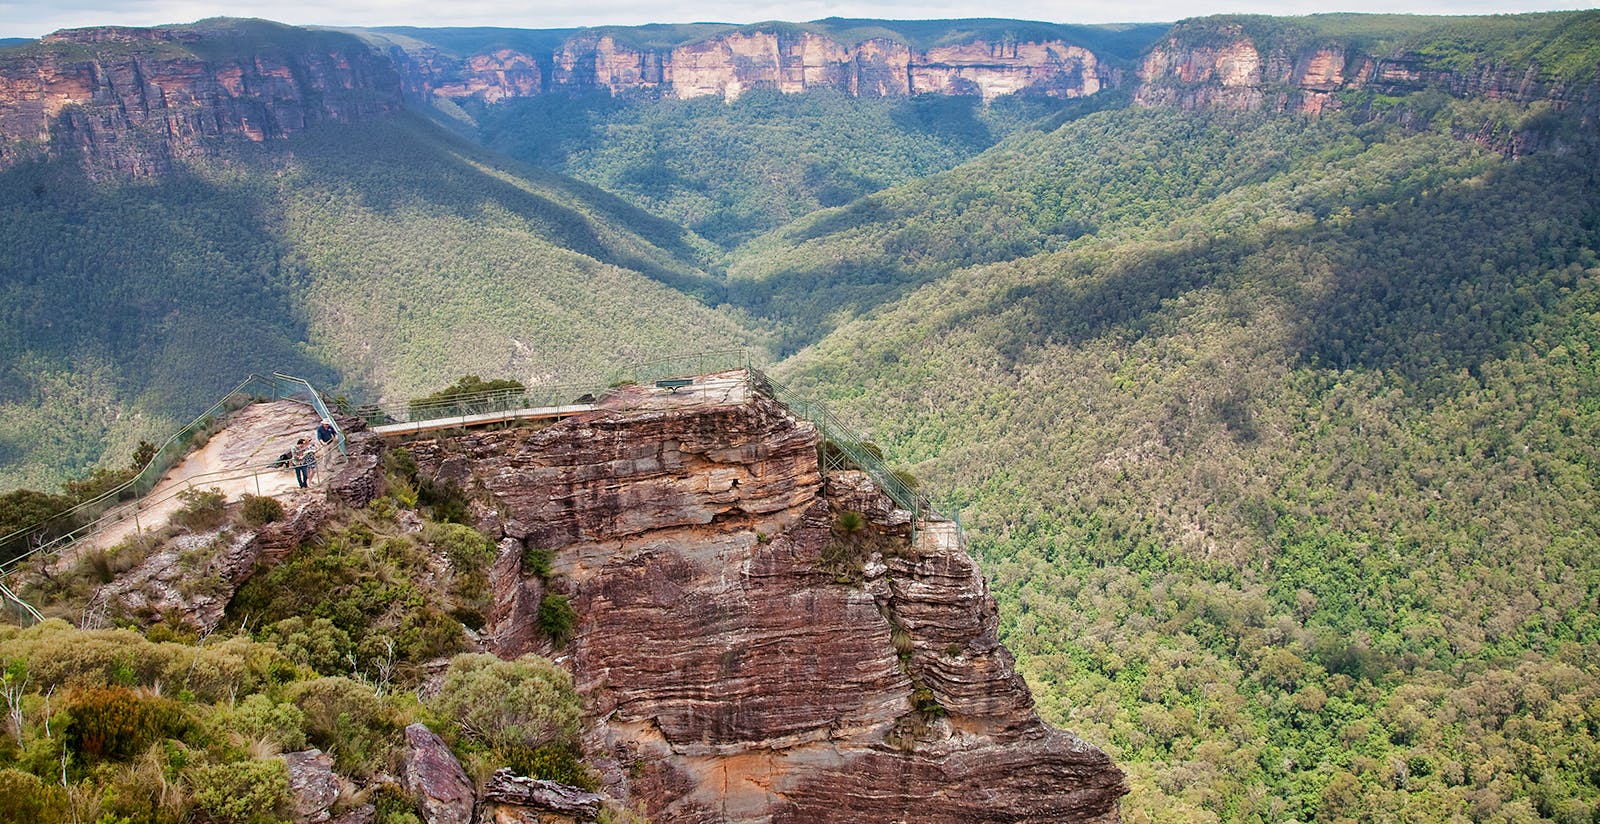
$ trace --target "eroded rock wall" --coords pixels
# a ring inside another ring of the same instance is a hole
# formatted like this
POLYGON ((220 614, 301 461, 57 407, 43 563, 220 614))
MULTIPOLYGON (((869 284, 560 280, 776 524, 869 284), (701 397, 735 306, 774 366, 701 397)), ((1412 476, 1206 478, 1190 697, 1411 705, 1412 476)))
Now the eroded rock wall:
POLYGON ((1342 107, 1340 92, 1370 90, 1387 95, 1402 95, 1435 88, 1456 96, 1511 100, 1522 103, 1546 99, 1557 109, 1594 98, 1594 87, 1577 88, 1544 79, 1538 64, 1482 61, 1467 71, 1430 67, 1423 55, 1405 50, 1383 55, 1367 54, 1340 42, 1305 43, 1292 41, 1264 48, 1239 25, 1198 23, 1184 24, 1144 55, 1137 72, 1136 104, 1191 109, 1217 108, 1242 111, 1264 108, 1315 115, 1342 107))
POLYGON ((41 44, 0 54, 0 168, 34 152, 77 153, 92 173, 157 174, 170 168, 172 159, 201 153, 206 138, 235 137, 258 142, 286 137, 322 121, 350 122, 399 108, 402 102, 401 80, 393 64, 351 37, 322 32, 313 37, 241 37, 231 31, 218 35, 182 27, 145 29, 105 28, 61 31, 43 38, 41 44))
MULTIPOLYGON (((1061 42, 991 42, 982 40, 919 51, 897 41, 877 37, 850 46, 814 32, 737 30, 673 48, 637 48, 620 43, 614 36, 585 33, 569 38, 554 53, 548 91, 604 90, 613 94, 662 93, 682 99, 713 95, 732 101, 751 89, 772 89, 788 94, 830 88, 865 97, 892 97, 926 93, 982 96, 986 99, 1017 92, 1068 98, 1094 94, 1120 77, 1088 50, 1061 42)), ((472 97, 489 102, 541 92, 531 84, 515 87, 484 77, 468 57, 462 72, 474 78, 474 83, 432 85, 434 92, 452 98, 472 97)), ((516 54, 518 62, 536 65, 536 55, 516 54)))
POLYGON ((423 471, 439 482, 459 484, 480 502, 481 526, 502 537, 494 575, 496 603, 484 636, 503 657, 532 651, 553 656, 572 669, 590 720, 586 748, 606 760, 606 792, 645 805, 654 819, 678 822, 1112 821, 1124 787, 1120 771, 1096 748, 1042 723, 998 636, 995 606, 953 523, 933 522, 919 529, 860 473, 821 474, 814 428, 735 376, 676 393, 636 387, 602 399, 602 410, 543 429, 466 433, 409 444, 423 471), (579 619, 573 639, 558 649, 533 624, 539 600, 555 592, 569 597, 579 619), (553 561, 548 581, 521 568, 527 549, 548 550, 553 561))

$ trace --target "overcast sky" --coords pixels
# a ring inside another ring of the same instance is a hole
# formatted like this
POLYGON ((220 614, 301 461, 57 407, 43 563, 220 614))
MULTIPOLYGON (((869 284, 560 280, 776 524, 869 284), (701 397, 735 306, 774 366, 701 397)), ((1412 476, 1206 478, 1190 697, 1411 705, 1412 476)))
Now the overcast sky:
POLYGON ((646 2, 642 0, 529 0, 519 4, 499 0, 342 0, 239 0, 227 3, 202 0, 0 0, 0 37, 35 37, 61 28, 111 24, 140 26, 187 22, 211 16, 261 17, 291 24, 357 26, 407 25, 426 26, 500 26, 530 28, 706 21, 744 23, 772 20, 802 21, 832 16, 913 19, 964 17, 1004 17, 1075 23, 1170 21, 1191 16, 1219 13, 1303 14, 1334 11, 1475 14, 1590 8, 1595 0, 1333 0, 1048 0, 1025 0, 1011 5, 975 0, 694 0, 690 2, 646 2))

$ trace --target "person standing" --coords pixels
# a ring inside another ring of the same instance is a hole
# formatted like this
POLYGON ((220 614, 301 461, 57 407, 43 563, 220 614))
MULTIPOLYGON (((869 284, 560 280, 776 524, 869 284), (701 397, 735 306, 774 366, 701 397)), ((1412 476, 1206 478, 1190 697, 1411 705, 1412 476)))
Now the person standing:
POLYGON ((315 449, 307 438, 302 437, 296 443, 292 453, 292 465, 294 469, 297 483, 300 488, 307 488, 311 470, 314 465, 315 455, 315 449))

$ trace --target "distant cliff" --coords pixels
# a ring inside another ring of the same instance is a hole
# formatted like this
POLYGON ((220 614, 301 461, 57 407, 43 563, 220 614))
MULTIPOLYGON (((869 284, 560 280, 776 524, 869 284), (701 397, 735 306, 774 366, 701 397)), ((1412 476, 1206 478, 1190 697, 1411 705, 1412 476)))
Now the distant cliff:
POLYGON ((168 170, 174 158, 200 153, 208 138, 233 137, 261 141, 288 136, 320 121, 349 122, 402 107, 402 80, 393 63, 350 35, 302 30, 267 22, 226 20, 150 29, 111 27, 60 31, 32 43, 0 50, 0 169, 41 151, 80 157, 91 174, 119 173, 152 174, 168 170))
POLYGON ((601 400, 601 409, 547 428, 457 433, 406 445, 430 483, 469 491, 476 501, 478 526, 501 544, 492 574, 494 605, 482 638, 502 658, 533 652, 556 656, 571 668, 590 719, 585 750, 605 761, 605 791, 648 810, 652 820, 692 823, 917 821, 926 824, 1116 821, 1123 776, 1100 749, 1039 721, 1026 686, 998 640, 995 604, 954 523, 931 521, 912 533, 910 518, 860 472, 823 473, 818 463, 818 430, 755 389, 737 371, 710 378, 679 392, 625 386, 601 400), (551 593, 567 597, 579 616, 571 642, 557 650, 539 629, 540 606, 551 593), (529 566, 534 552, 547 555, 548 565, 529 566))
POLYGON ((1458 96, 1508 100, 1520 103, 1548 101, 1557 109, 1594 102, 1596 62, 1587 52, 1592 44, 1561 44, 1563 26, 1600 26, 1600 16, 1591 11, 1498 18, 1365 18, 1359 15, 1335 15, 1324 19, 1233 16, 1183 21, 1150 49, 1138 66, 1135 102, 1140 105, 1245 110, 1262 108, 1315 115, 1345 106, 1351 92, 1396 96, 1432 89, 1458 96), (1517 26, 1514 41, 1501 29, 1517 26))
POLYGON ((826 87, 865 97, 894 97, 928 93, 970 95, 987 99, 1019 93, 1071 98, 1093 94, 1121 79, 1121 70, 1110 66, 1086 48, 1056 39, 1033 41, 977 37, 962 43, 919 49, 890 37, 872 37, 850 45, 817 32, 777 24, 770 28, 738 28, 680 45, 632 45, 616 34, 600 31, 582 31, 563 41, 550 55, 504 48, 452 58, 435 49, 409 47, 401 60, 415 67, 423 91, 452 99, 475 98, 488 102, 543 93, 602 90, 613 94, 648 93, 684 98, 714 95, 731 101, 750 89, 770 89, 792 94, 826 87))

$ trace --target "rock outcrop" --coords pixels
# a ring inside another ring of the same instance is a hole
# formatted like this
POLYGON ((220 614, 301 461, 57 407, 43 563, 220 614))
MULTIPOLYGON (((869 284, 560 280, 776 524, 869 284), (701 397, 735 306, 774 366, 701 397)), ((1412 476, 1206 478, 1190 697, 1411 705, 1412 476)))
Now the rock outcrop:
POLYGON ((601 811, 606 797, 579 788, 551 781, 534 779, 515 775, 510 769, 500 769, 491 777, 484 791, 484 810, 483 819, 494 824, 551 824, 552 820, 579 822, 592 822, 601 811))
POLYGON ((1183 22, 1145 54, 1137 71, 1136 104, 1191 109, 1217 108, 1243 111, 1264 108, 1315 115, 1342 107, 1342 92, 1367 90, 1384 95, 1403 95, 1434 88, 1456 96, 1512 100, 1521 104, 1543 99, 1559 109, 1578 101, 1591 101, 1595 95, 1594 86, 1574 86, 1546 75, 1537 62, 1480 58, 1468 69, 1441 66, 1416 49, 1405 47, 1382 54, 1370 54, 1349 43, 1305 33, 1274 32, 1273 39, 1255 35, 1239 23, 1204 19, 1183 22))
POLYGON ((321 121, 351 122, 400 108, 403 100, 401 80, 393 64, 351 35, 316 32, 259 21, 208 21, 193 25, 144 29, 113 27, 59 31, 31 45, 0 52, 0 169, 40 152, 79 156, 91 174, 157 174, 169 169, 174 159, 202 153, 209 138, 234 137, 259 142, 287 137, 321 121))
POLYGON ((288 753, 282 756, 288 770, 291 820, 296 824, 318 824, 331 820, 331 809, 339 794, 339 781, 333 770, 333 761, 331 757, 316 748, 300 752, 288 753))
POLYGON ((483 527, 498 530, 502 548, 493 576, 497 599, 483 638, 505 658, 538 651, 570 666, 587 707, 586 751, 603 762, 606 793, 630 806, 642 804, 654 819, 682 822, 1008 821, 1113 821, 1123 777, 1099 749, 1040 722, 1008 652, 998 643, 995 604, 952 523, 935 520, 918 526, 862 473, 821 473, 816 429, 752 387, 743 373, 725 373, 674 393, 642 387, 623 388, 600 400, 600 409, 540 430, 478 431, 408 443, 423 472, 485 501, 483 527), (572 640, 558 649, 531 620, 546 593, 567 595, 579 618, 572 640), (545 550, 553 557, 548 581, 521 569, 525 550, 545 550))

